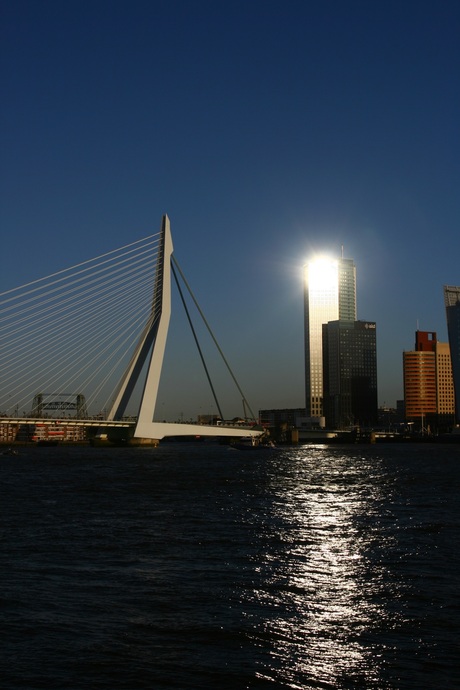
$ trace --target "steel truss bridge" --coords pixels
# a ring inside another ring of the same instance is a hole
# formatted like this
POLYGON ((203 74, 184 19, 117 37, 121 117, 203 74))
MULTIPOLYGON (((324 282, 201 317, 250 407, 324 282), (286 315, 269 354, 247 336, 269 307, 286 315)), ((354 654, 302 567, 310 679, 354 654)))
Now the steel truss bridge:
POLYGON ((174 256, 169 218, 164 215, 159 233, 70 268, 0 294, 0 424, 41 425, 60 425, 97 428, 101 431, 127 429, 134 439, 161 439, 168 436, 260 436, 264 431, 254 423, 254 415, 199 307, 174 256), (183 279, 239 392, 244 408, 251 413, 253 422, 209 424, 155 421, 155 411, 171 312, 171 275, 176 282, 219 414, 223 418, 221 408, 180 287, 179 276, 183 279), (18 411, 33 399, 37 411, 47 395, 47 411, 72 410, 73 403, 62 402, 63 393, 36 393, 45 390, 70 390, 85 391, 76 395, 78 411, 98 407, 106 412, 84 417, 45 414, 20 416, 18 411), (129 418, 125 412, 136 391, 140 393, 137 414, 129 418))

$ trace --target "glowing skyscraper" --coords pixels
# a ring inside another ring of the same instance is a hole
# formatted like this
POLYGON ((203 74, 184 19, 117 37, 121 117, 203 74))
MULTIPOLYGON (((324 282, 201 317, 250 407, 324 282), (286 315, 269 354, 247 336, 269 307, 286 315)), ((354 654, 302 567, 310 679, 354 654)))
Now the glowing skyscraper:
POLYGON ((310 261, 305 265, 304 305, 305 321, 305 380, 306 402, 306 416, 312 418, 321 418, 323 414, 323 364, 322 341, 322 325, 332 321, 355 321, 357 317, 356 300, 356 270, 353 260, 341 258, 335 260, 328 258, 318 258, 310 261))

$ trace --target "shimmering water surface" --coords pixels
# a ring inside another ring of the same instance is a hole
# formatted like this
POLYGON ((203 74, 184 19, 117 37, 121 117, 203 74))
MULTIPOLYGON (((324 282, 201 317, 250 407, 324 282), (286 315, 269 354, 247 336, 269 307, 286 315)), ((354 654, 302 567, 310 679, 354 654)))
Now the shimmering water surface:
POLYGON ((185 689, 304 688, 459 689, 460 446, 412 445, 352 446, 306 446, 252 454, 208 444, 165 444, 156 449, 35 448, 22 450, 20 457, 0 457, 1 496, 0 645, 2 689, 185 689))

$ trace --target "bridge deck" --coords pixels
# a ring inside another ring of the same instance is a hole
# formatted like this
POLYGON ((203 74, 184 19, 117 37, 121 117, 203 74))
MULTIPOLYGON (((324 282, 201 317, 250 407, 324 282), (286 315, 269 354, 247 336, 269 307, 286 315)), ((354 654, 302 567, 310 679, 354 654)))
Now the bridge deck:
POLYGON ((138 425, 137 420, 133 419, 115 421, 111 420, 91 419, 61 418, 4 417, 0 419, 0 425, 17 425, 64 426, 93 427, 102 429, 129 428, 135 430, 135 438, 160 438, 175 436, 216 436, 220 437, 235 436, 260 436, 263 430, 260 426, 225 423, 218 425, 207 425, 179 422, 152 422, 143 430, 142 424, 138 425))
POLYGON ((0 420, 0 424, 4 424, 49 425, 56 425, 60 424, 70 426, 104 427, 135 427, 136 423, 136 420, 130 420, 112 421, 96 419, 55 418, 38 418, 26 417, 22 418, 18 417, 2 417, 0 420))

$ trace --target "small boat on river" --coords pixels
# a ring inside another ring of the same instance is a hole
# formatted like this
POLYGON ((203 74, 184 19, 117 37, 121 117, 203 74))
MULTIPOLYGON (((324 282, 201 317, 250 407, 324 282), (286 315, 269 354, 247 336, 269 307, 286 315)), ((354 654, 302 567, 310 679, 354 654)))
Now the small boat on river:
POLYGON ((273 441, 266 439, 261 439, 254 437, 244 437, 239 440, 231 443, 231 447, 237 449, 237 450, 250 451, 274 450, 276 447, 273 441))
POLYGON ((4 450, 0 452, 0 455, 10 457, 14 457, 19 455, 19 454, 18 450, 9 447, 4 450))

